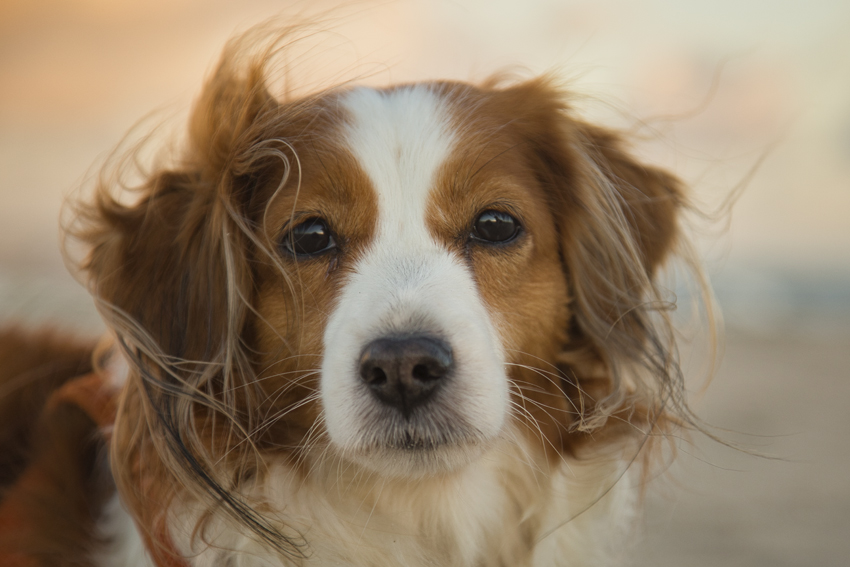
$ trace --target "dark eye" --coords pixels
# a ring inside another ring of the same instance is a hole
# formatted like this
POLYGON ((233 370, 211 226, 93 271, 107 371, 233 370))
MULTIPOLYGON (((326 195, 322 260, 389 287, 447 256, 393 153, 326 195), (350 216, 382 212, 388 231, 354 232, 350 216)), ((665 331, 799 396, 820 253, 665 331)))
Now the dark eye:
POLYGON ((520 230, 520 224, 514 217, 507 213, 495 210, 486 210, 479 215, 474 224, 473 229, 473 236, 478 239, 489 242, 498 243, 508 242, 516 237, 520 230))
POLYGON ((311 256, 319 254, 336 247, 336 243, 326 222, 320 218, 314 218, 303 222, 291 229, 282 239, 281 246, 290 253, 296 256, 311 256))

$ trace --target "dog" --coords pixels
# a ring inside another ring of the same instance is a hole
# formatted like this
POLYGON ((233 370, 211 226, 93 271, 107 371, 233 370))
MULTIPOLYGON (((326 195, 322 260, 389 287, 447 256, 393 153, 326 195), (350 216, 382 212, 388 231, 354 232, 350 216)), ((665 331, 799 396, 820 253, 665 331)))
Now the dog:
POLYGON ((632 156, 623 135, 580 119, 554 80, 416 83, 376 88, 344 84, 296 99, 272 94, 269 77, 285 33, 264 45, 248 36, 230 43, 192 110, 185 145, 129 192, 104 174, 90 199, 79 203, 69 235, 88 250, 79 267, 110 331, 98 346, 56 336, 9 331, 0 338, 3 386, 27 374, 27 382, 2 398, 3 495, 0 511, 0 556, 10 565, 249 566, 592 566, 615 564, 628 547, 647 474, 669 431, 690 420, 673 343, 669 297, 658 275, 671 256, 688 250, 679 220, 689 201, 679 179, 632 156))

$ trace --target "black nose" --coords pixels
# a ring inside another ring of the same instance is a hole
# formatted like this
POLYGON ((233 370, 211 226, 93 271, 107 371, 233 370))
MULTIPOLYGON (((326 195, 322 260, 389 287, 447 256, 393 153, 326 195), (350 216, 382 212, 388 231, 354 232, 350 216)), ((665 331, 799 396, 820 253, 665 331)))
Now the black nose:
POLYGON ((444 342, 435 338, 423 336, 391 337, 378 339, 367 345, 360 357, 360 376, 373 392, 377 398, 387 405, 400 410, 405 417, 409 417, 414 407, 424 403, 442 383, 452 366, 453 360, 451 348, 444 342))

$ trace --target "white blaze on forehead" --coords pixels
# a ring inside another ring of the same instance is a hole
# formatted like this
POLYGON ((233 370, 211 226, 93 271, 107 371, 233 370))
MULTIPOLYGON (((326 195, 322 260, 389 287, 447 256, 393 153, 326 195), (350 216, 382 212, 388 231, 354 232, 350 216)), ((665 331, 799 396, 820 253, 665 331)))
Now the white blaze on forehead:
POLYGON ((350 118, 342 133, 349 149, 371 181, 378 198, 378 241, 391 242, 400 245, 421 244, 429 240, 425 222, 425 211, 429 195, 434 185, 435 174, 448 157, 454 145, 454 137, 450 129, 450 115, 445 100, 429 86, 417 85, 388 91, 359 88, 344 95, 341 101, 350 118))

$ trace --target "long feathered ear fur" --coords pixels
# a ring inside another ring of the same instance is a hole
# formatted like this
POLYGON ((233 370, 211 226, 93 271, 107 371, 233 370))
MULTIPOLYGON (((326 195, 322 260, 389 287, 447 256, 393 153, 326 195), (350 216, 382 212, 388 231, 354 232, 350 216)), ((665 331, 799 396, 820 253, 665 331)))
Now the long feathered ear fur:
POLYGON ((657 275, 660 265, 680 246, 679 214, 687 204, 680 181, 662 170, 642 164, 627 151, 625 141, 616 133, 588 124, 573 114, 562 92, 544 78, 505 88, 500 94, 518 114, 515 126, 520 128, 537 162, 535 168, 548 196, 560 232, 561 256, 569 288, 571 318, 567 332, 569 339, 560 358, 566 374, 578 380, 576 396, 582 415, 569 427, 578 431, 593 431, 608 422, 615 413, 631 424, 658 425, 668 416, 689 419, 682 380, 676 359, 672 328, 667 312, 671 307, 668 294, 659 286, 657 275))
POLYGON ((279 32, 275 38, 244 36, 229 46, 192 112, 187 146, 174 165, 156 171, 140 189, 136 203, 124 204, 116 193, 113 180, 101 179, 95 194, 95 205, 79 205, 69 236, 82 242, 91 251, 80 268, 132 371, 120 414, 134 417, 116 424, 112 456, 116 480, 143 526, 157 526, 166 519, 144 515, 167 510, 170 494, 166 487, 180 487, 203 506, 222 509, 281 551, 299 556, 301 543, 274 530, 234 489, 257 470, 251 441, 256 425, 252 411, 260 394, 246 337, 253 290, 252 263, 258 257, 273 264, 277 261, 262 234, 263 211, 254 195, 259 184, 285 184, 289 169, 287 153, 269 142, 298 110, 297 103, 283 105, 266 92, 266 64, 285 37, 279 32))
POLYGON ((668 314, 674 306, 670 301, 670 294, 660 286, 657 276, 661 265, 677 247, 680 237, 679 218, 685 199, 679 180, 662 170, 641 164, 626 151, 624 141, 616 134, 578 121, 573 132, 572 150, 580 156, 569 187, 571 198, 562 205, 562 253, 573 296, 574 325, 572 331, 575 349, 565 352, 565 361, 578 354, 573 366, 580 368, 580 360, 589 356, 591 361, 598 360, 607 371, 610 390, 598 400, 597 413, 584 425, 593 428, 595 420, 604 420, 609 412, 636 407, 654 423, 668 414, 688 414, 677 360, 672 326, 668 314))

